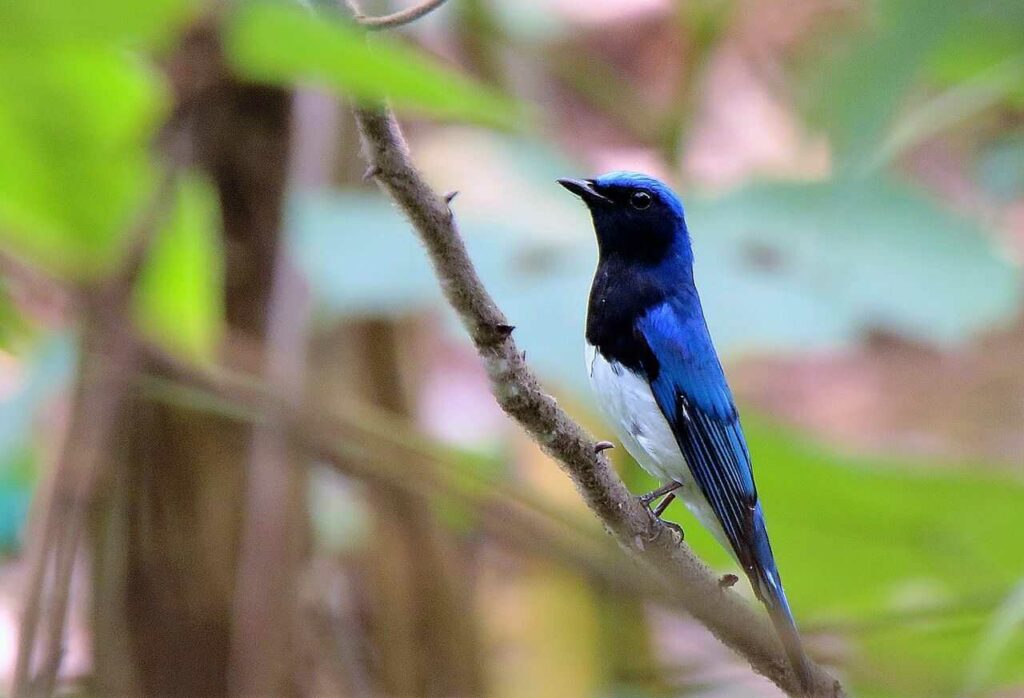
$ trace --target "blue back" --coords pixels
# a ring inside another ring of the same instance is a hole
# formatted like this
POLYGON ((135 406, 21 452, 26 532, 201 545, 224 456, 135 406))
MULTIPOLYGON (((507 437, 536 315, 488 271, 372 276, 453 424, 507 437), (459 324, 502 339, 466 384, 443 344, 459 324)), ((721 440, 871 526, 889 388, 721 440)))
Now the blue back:
POLYGON ((647 380, 657 403, 666 418, 693 477, 719 521, 736 558, 744 568, 758 597, 765 603, 797 673, 806 673, 805 658, 772 552, 753 477, 751 459, 731 392, 709 333, 693 278, 693 256, 682 204, 669 187, 651 177, 634 173, 615 172, 587 181, 594 191, 583 191, 594 221, 600 255, 588 310, 587 339, 606 359, 619 363, 647 380), (635 206, 637 191, 654 198, 635 206))

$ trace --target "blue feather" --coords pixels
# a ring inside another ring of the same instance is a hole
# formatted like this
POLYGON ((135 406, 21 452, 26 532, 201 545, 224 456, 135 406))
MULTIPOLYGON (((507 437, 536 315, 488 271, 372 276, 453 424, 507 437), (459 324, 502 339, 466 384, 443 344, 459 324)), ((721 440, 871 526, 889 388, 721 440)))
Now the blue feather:
POLYGON ((753 476, 751 458, 730 389, 708 330, 692 274, 693 256, 682 204, 669 187, 650 177, 636 173, 616 172, 591 180, 559 180, 565 187, 582 197, 590 209, 597 234, 600 258, 591 293, 587 322, 587 340, 610 365, 623 367, 647 383, 692 476, 720 525, 731 551, 744 569, 758 598, 765 604, 798 678, 805 684, 809 676, 807 662, 772 551, 753 476))
POLYGON ((769 541, 763 513, 754 482, 750 456, 732 395, 708 331, 696 294, 678 295, 651 309, 637 320, 637 332, 646 342, 655 363, 648 371, 652 391, 661 410, 668 420, 692 475, 717 517, 737 559, 743 567, 758 598, 766 605, 796 672, 806 679, 808 672, 800 640, 769 541))

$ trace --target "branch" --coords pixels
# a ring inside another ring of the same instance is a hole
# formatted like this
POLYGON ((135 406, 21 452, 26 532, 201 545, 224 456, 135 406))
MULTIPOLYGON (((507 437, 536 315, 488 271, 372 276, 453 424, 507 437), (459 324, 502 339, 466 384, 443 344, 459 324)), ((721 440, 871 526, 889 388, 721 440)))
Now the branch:
MULTIPOLYGON (((746 658, 752 668, 792 695, 801 695, 800 685, 772 628, 762 616, 733 591, 720 589, 717 578, 670 529, 651 516, 629 492, 597 449, 594 440, 558 406, 541 387, 512 338, 512 326, 485 289, 464 246, 447 202, 428 187, 412 162, 398 125, 391 112, 356 110, 356 118, 370 172, 409 219, 426 249, 443 292, 468 332, 487 370, 496 401, 568 473, 587 505, 615 537, 650 573, 677 587, 687 609, 722 642, 746 658)), ((822 668, 812 663, 810 696, 844 696, 842 686, 822 668)))
POLYGON ((355 10, 354 17, 355 21, 368 31, 378 31, 400 27, 411 23, 430 13, 441 6, 447 0, 425 0, 424 2, 407 9, 383 16, 375 17, 362 15, 359 11, 355 10))
POLYGON ((364 405, 354 405, 342 412, 319 405, 297 405, 266 383, 221 369, 204 368, 179 361, 151 345, 147 352, 151 364, 161 370, 158 376, 143 376, 146 396, 200 410, 212 410, 220 416, 258 425, 269 422, 282 426, 294 444, 348 477, 385 485, 418 497, 443 497, 473 512, 477 524, 486 535, 515 550, 569 566, 608 589, 648 599, 685 611, 676 588, 648 575, 619 556, 599 529, 552 507, 514 483, 502 483, 472 467, 460 466, 457 458, 411 429, 405 421, 364 405), (413 459, 423 466, 411 470, 406 464, 413 459))
POLYGON ((13 695, 53 695, 64 651, 64 637, 72 573, 98 480, 109 455, 109 444, 138 364, 139 352, 132 328, 129 304, 135 283, 156 232, 173 205, 179 153, 174 151, 153 196, 129 234, 129 246, 119 268, 111 276, 81 291, 81 360, 71 402, 68 428, 45 493, 41 491, 34 511, 40 518, 29 549, 29 581, 19 631, 18 648, 12 690, 13 695), (47 623, 38 655, 43 659, 35 663, 39 627, 44 614, 44 588, 50 592, 45 604, 47 623), (33 663, 39 670, 32 676, 33 663))

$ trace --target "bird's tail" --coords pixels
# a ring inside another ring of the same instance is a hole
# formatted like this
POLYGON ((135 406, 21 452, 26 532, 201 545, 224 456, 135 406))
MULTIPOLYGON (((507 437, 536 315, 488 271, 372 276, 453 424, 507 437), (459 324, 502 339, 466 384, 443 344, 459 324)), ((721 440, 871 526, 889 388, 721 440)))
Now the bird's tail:
MULTIPOLYGON (((805 689, 810 689, 812 682, 808 659, 803 649, 802 642, 782 586, 778 583, 768 589, 762 589, 759 593, 767 609, 771 620, 780 639, 790 664, 801 686, 805 689)), ((763 581, 762 586, 768 586, 771 582, 763 581)), ((774 575, 777 582, 778 577, 774 575)))
POLYGON ((754 511, 754 528, 762 534, 755 537, 759 544, 754 545, 752 567, 748 572, 755 593, 765 606, 782 644, 790 664, 801 686, 806 690, 811 689, 812 682, 810 666, 774 560, 761 512, 760 504, 754 511))

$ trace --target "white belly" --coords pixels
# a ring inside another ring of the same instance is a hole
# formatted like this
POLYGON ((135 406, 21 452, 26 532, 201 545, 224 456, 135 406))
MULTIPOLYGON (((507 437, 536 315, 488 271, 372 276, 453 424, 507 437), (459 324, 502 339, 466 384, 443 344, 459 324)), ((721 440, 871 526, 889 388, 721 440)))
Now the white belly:
POLYGON ((676 492, 702 524, 714 534, 727 550, 732 551, 714 513, 691 475, 689 468, 666 418, 658 405, 647 381, 623 366, 605 360, 589 342, 586 346, 586 365, 592 388, 596 395, 602 413, 627 451, 644 469, 663 484, 673 480, 682 484, 682 488, 676 492))

